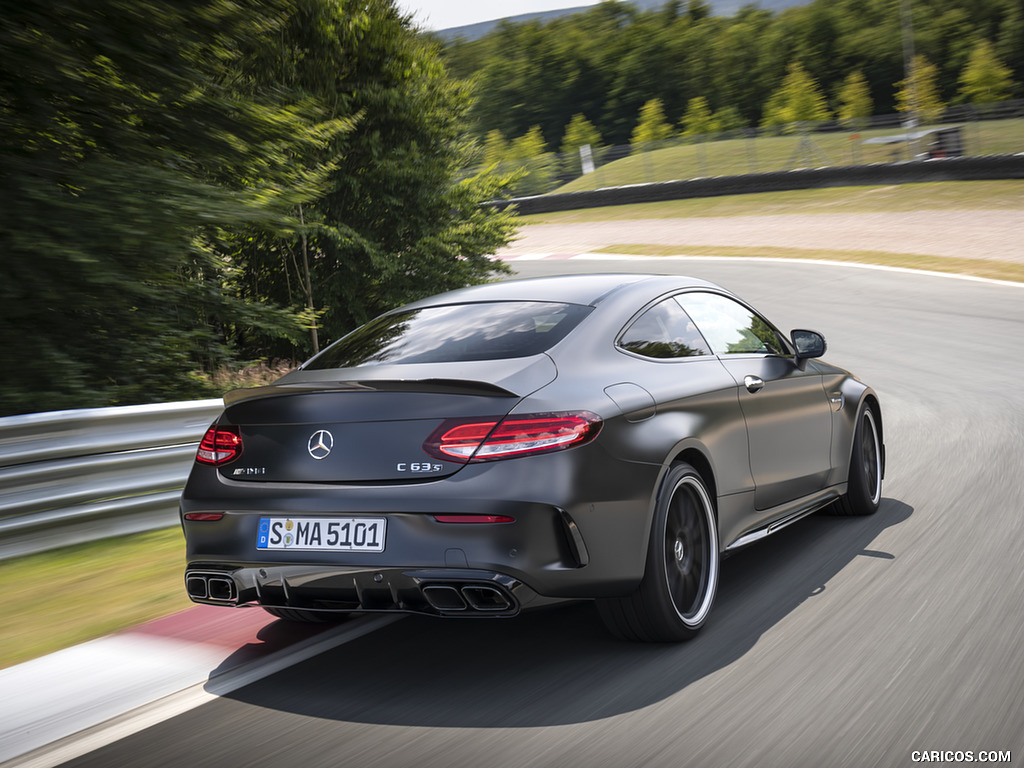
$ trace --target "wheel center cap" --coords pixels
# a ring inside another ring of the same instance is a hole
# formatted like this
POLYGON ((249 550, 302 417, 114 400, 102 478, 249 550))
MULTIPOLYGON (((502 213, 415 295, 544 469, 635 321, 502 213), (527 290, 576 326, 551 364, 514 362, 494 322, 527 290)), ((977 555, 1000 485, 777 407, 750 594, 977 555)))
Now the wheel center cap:
POLYGON ((684 545, 681 539, 676 539, 674 546, 674 554, 676 559, 681 562, 684 558, 685 554, 684 545))

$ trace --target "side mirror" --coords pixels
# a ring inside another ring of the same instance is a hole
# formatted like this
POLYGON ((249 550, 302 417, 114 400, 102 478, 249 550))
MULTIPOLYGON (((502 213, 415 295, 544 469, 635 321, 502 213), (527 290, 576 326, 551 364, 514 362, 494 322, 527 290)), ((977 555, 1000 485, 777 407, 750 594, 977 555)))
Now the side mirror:
POLYGON ((796 351, 795 359, 798 366, 802 368, 805 360, 822 357, 826 353, 827 347, 826 341, 820 333, 809 330, 798 329, 791 332, 791 340, 796 351))

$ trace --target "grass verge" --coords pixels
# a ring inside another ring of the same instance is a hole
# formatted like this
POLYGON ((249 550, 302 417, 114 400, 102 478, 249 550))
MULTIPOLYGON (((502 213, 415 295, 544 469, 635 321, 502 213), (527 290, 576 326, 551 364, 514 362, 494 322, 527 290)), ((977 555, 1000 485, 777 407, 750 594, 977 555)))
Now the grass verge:
POLYGON ((901 254, 873 251, 852 251, 772 247, 732 247, 679 245, 617 244, 593 250, 600 253, 646 256, 699 256, 776 258, 822 260, 876 265, 979 277, 1024 283, 1024 264, 991 260, 956 258, 916 254, 901 254))
MULTIPOLYGON (((806 139, 798 134, 729 139, 699 143, 676 140, 672 145, 638 152, 600 167, 593 173, 578 178, 553 191, 568 192, 605 187, 712 176, 768 172, 800 167, 838 166, 893 162, 908 159, 908 149, 905 144, 865 145, 863 140, 901 133, 899 129, 877 127, 858 134, 843 132, 810 134, 806 139)), ((960 126, 968 155, 1012 154, 1024 150, 1021 139, 1024 119, 981 121, 960 126)), ((922 152, 928 147, 926 141, 916 148, 922 152)))
POLYGON ((192 604, 185 595, 182 576, 185 560, 184 538, 179 527, 68 547, 0 562, 0 613, 4 620, 0 626, 0 669, 186 608, 192 604))
POLYGON ((1024 210, 1024 180, 966 182, 936 182, 900 185, 847 187, 748 194, 614 206, 523 216, 519 219, 523 225, 676 218, 867 213, 884 213, 940 210, 1024 210))

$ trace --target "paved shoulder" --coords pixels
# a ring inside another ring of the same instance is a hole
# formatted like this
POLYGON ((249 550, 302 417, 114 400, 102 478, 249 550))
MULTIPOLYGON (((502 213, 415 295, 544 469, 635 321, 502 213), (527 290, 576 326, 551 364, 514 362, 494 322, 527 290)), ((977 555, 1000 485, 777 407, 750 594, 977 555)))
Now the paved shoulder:
POLYGON ((1024 263, 1024 216, 1020 211, 1004 210, 970 211, 925 211, 896 213, 830 214, 716 217, 525 225, 520 229, 520 239, 498 253, 500 258, 532 253, 577 253, 628 244, 745 247, 779 247, 813 249, 874 251, 1002 260, 1024 263))

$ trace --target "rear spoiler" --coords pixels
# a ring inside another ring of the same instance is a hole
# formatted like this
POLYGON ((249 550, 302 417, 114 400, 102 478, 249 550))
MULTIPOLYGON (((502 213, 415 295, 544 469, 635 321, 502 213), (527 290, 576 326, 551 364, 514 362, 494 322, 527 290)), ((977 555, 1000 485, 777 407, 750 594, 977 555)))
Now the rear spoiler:
POLYGON ((470 395, 514 398, 520 395, 492 383, 470 380, 430 378, 432 379, 386 380, 317 381, 272 384, 267 386, 232 390, 226 393, 223 398, 226 407, 240 402, 296 394, 317 392, 370 391, 407 392, 470 395))

